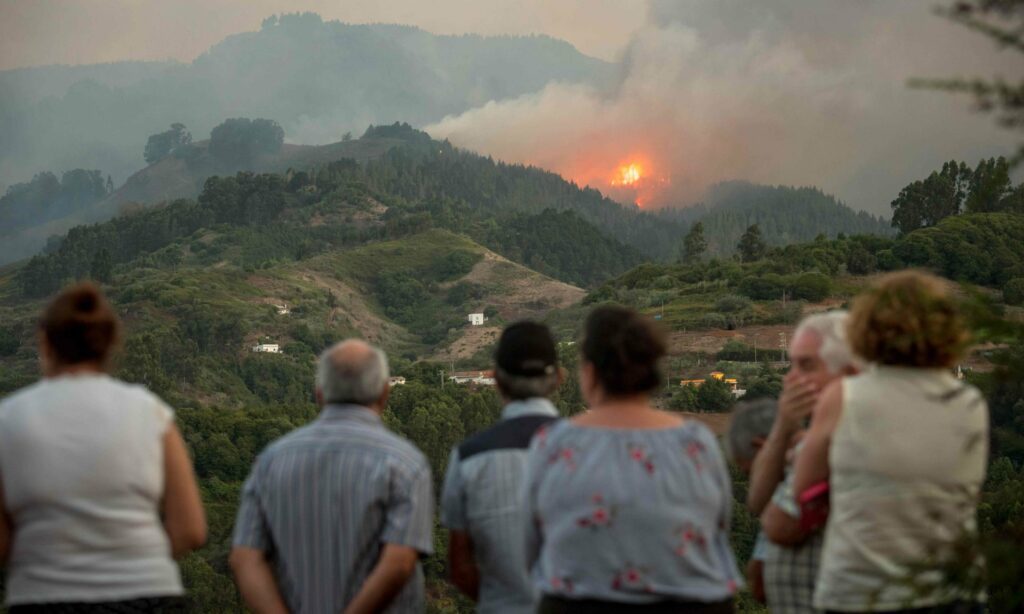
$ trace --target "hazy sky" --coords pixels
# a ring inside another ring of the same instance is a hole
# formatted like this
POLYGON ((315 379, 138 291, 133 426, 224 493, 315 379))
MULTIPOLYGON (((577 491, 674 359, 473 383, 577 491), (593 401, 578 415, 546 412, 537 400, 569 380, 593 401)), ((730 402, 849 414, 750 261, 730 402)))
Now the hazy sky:
POLYGON ((987 38, 934 15, 933 7, 953 0, 428 0, 0 0, 0 68, 58 63, 89 63, 131 59, 192 59, 229 34, 258 29, 263 18, 279 12, 315 11, 330 20, 411 24, 436 33, 524 34, 543 33, 567 40, 587 54, 622 62, 621 81, 611 91, 594 91, 586 86, 557 83, 518 99, 493 102, 426 127, 432 135, 497 158, 536 164, 607 191, 618 165, 639 161, 646 164, 646 192, 635 195, 654 205, 694 202, 709 184, 739 178, 771 184, 816 185, 858 207, 885 215, 900 188, 954 158, 975 164, 979 158, 1012 152, 1015 136, 994 128, 992 118, 972 112, 969 98, 907 88, 909 77, 1004 76, 1013 81, 1021 78, 1020 54, 997 50, 987 38))
POLYGON ((156 0, 0 0, 0 69, 51 64, 82 64, 132 59, 189 61, 228 35, 241 31, 258 29, 263 18, 274 13, 312 11, 325 18, 355 23, 380 22, 414 25, 435 33, 523 34, 542 33, 567 40, 586 53, 611 60, 627 44, 631 34, 646 21, 646 0, 156 0))

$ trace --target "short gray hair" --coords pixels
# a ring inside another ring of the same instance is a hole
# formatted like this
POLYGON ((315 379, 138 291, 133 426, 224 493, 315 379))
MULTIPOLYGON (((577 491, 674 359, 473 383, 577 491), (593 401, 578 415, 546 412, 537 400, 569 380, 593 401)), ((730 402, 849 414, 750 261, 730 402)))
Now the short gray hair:
POLYGON ((509 374, 499 367, 495 369, 495 380, 501 393, 512 400, 522 400, 539 397, 549 397, 557 390, 559 383, 559 375, 557 371, 536 376, 526 376, 509 374))
POLYGON ((323 352, 319 359, 317 374, 317 387, 320 391, 324 403, 348 403, 369 406, 379 399, 388 383, 390 374, 386 356, 380 349, 360 341, 348 340, 334 345, 323 352))
POLYGON ((759 438, 766 439, 770 433, 777 413, 777 401, 768 397, 755 400, 749 401, 741 401, 733 412, 733 416, 724 440, 726 454, 732 463, 737 464, 743 461, 752 461, 758 450, 753 441, 759 438))
POLYGON ((794 334, 794 338, 805 332, 813 332, 818 335, 821 340, 819 356, 830 373, 834 375, 839 373, 849 366, 859 369, 863 366, 863 361, 854 354, 849 344, 847 334, 848 312, 844 310, 835 310, 829 312, 810 315, 800 322, 794 334))

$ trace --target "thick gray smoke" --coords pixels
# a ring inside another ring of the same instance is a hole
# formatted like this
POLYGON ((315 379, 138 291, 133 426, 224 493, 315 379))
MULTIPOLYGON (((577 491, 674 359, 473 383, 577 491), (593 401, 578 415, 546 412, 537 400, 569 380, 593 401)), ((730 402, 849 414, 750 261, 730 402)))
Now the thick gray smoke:
POLYGON ((974 163, 978 158, 1011 152, 1013 140, 993 126, 990 118, 970 112, 970 101, 938 92, 909 89, 906 80, 915 77, 1020 74, 1013 53, 997 51, 988 39, 936 16, 932 0, 814 0, 650 0, 646 25, 635 34, 622 59, 622 78, 611 92, 602 92, 580 85, 551 84, 540 92, 474 109, 427 127, 430 134, 500 158, 544 166, 627 199, 637 196, 643 206, 681 205, 696 201, 710 184, 731 178, 760 182, 820 186, 859 208, 882 214, 901 187, 955 157, 974 163), (638 161, 646 176, 631 190, 610 185, 620 165, 638 161))

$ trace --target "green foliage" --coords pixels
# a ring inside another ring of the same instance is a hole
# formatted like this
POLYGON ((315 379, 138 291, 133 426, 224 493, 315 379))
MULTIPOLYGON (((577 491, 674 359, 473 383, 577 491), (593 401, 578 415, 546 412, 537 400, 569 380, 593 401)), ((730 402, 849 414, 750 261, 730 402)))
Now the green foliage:
POLYGON ((760 229, 757 224, 750 225, 739 240, 736 248, 742 262, 752 262, 763 258, 767 250, 767 246, 762 238, 760 229))
POLYGON ((11 234, 21 229, 87 209, 108 195, 112 188, 104 180, 100 170, 75 169, 63 173, 59 181, 53 173, 47 171, 36 174, 30 182, 11 184, 0 199, 0 236, 11 234))
POLYGON ((1000 157, 980 161, 973 173, 970 184, 970 193, 966 202, 966 211, 970 213, 980 213, 1005 211, 1009 208, 1007 199, 1011 194, 1013 190, 1009 172, 1009 164, 1005 158, 1000 157))
POLYGON ((816 302, 822 301, 830 295, 832 290, 832 283, 829 277, 819 272, 806 272, 787 278, 786 283, 787 287, 791 290, 793 298, 816 302))
POLYGON ((147 164, 152 164, 171 154, 176 150, 192 143, 192 136, 182 123, 173 123, 167 131, 149 136, 144 151, 144 158, 147 164))
POLYGON ((517 214, 497 220, 479 235, 481 242, 511 260, 522 263, 537 271, 574 284, 589 286, 608 277, 625 271, 641 262, 643 258, 637 250, 622 244, 603 233, 574 211, 546 209, 538 214, 517 214))
POLYGON ((715 355, 718 360, 745 362, 755 362, 759 360, 784 360, 784 350, 770 348, 756 348, 736 339, 731 339, 726 342, 721 350, 715 355))
POLYGON ((276 121, 265 119, 231 118, 213 128, 210 135, 209 150, 214 157, 231 164, 248 164, 259 155, 272 154, 280 150, 284 137, 284 131, 276 121))
POLYGON ((715 304, 715 310, 719 312, 730 313, 742 312, 750 308, 751 304, 750 300, 744 296, 734 295, 730 294, 722 297, 717 300, 715 304))
POLYGON ((676 411, 682 411, 691 412, 697 410, 697 388, 688 385, 674 388, 668 402, 669 409, 676 411))
POLYGON ((13 328, 4 327, 0 329, 0 356, 10 356, 16 353, 21 343, 19 336, 13 328))
POLYGON ((89 275, 93 280, 101 282, 110 282, 113 270, 113 263, 109 252, 106 248, 102 248, 96 252, 92 260, 90 267, 89 275))
POLYGON ((1013 277, 1024 276, 1024 252, 1019 248, 1024 242, 1024 216, 1005 213, 969 214, 947 218, 934 227, 919 230, 898 241, 893 249, 894 255, 907 266, 930 268, 951 279, 996 287, 1000 287, 1013 277))
POLYGON ((1024 305, 1024 277, 1018 277, 1008 281, 1003 288, 1003 298, 1006 303, 1012 305, 1024 305))
POLYGON ((1024 192, 1020 187, 1014 189, 1010 176, 1010 164, 1004 157, 998 157, 980 161, 973 171, 963 162, 952 161, 945 163, 940 171, 933 172, 926 180, 914 182, 904 188, 891 204, 893 211, 892 225, 905 235, 917 230, 934 226, 944 219, 963 213, 1024 212, 1021 206, 1024 192))
POLYGON ((934 172, 925 180, 915 182, 905 187, 891 204, 893 211, 892 225, 899 229, 901 233, 906 234, 918 229, 935 225, 944 218, 961 213, 969 194, 973 194, 973 174, 966 164, 954 160, 945 163, 940 171, 934 172))
POLYGON ((702 222, 696 222, 690 229, 684 239, 682 254, 682 260, 685 262, 693 262, 700 259, 707 250, 707 241, 704 235, 704 227, 702 222))
POLYGON ((735 401, 735 397, 732 393, 730 386, 724 382, 709 376, 700 387, 696 388, 695 399, 695 404, 698 411, 705 412, 722 412, 731 408, 735 401))
POLYGON ((782 277, 775 273, 769 273, 764 275, 744 277, 739 283, 738 290, 741 294, 755 300, 770 300, 780 298, 785 288, 785 283, 782 277))
POLYGON ((707 245, 707 254, 722 257, 731 255, 745 230, 753 223, 757 224, 767 245, 777 246, 810 241, 823 232, 828 238, 840 235, 876 235, 887 236, 892 234, 888 222, 864 212, 858 212, 815 188, 797 188, 781 186, 766 186, 734 181, 712 186, 708 191, 706 203, 682 209, 664 209, 658 215, 688 224, 700 222, 707 245))

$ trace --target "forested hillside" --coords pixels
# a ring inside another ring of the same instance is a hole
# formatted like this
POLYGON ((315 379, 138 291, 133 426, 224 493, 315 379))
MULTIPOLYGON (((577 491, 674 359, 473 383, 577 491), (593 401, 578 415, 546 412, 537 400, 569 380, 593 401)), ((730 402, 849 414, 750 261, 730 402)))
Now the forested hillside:
POLYGON ((74 67, 47 67, 0 72, 0 185, 25 181, 45 169, 97 168, 111 174, 118 184, 141 166, 146 137, 178 121, 200 136, 228 117, 269 117, 281 123, 292 142, 318 144, 339 141, 346 132, 361 133, 367 125, 404 120, 420 126, 482 104, 536 91, 552 80, 600 85, 610 77, 610 65, 583 55, 567 43, 547 37, 436 36, 410 26, 356 25, 322 21, 315 13, 268 17, 259 31, 231 35, 191 63, 135 63, 74 67))
POLYGON ((833 238, 840 234, 851 235, 889 235, 894 233, 888 221, 861 211, 856 211, 817 189, 808 187, 764 186, 741 182, 730 182, 712 186, 701 203, 688 209, 663 211, 665 217, 691 223, 701 221, 707 241, 707 253, 717 256, 731 256, 744 230, 754 224, 758 225, 767 244, 776 246, 813 240, 820 235, 833 238))

